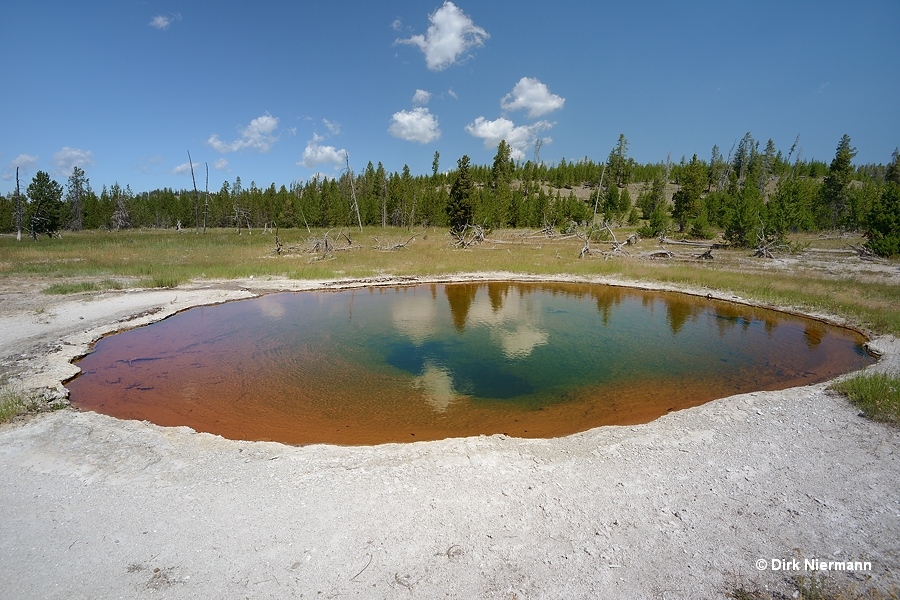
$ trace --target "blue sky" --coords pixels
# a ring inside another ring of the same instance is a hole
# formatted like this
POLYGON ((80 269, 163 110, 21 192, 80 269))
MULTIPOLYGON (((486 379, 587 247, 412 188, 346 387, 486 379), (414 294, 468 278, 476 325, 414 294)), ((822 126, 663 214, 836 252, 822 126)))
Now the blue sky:
POLYGON ((549 163, 586 157, 602 162, 623 132, 629 142, 629 155, 641 162, 708 156, 716 143, 724 154, 748 131, 764 145, 770 137, 785 155, 798 134, 803 158, 830 161, 842 134, 848 133, 859 152, 856 163, 888 162, 900 139, 900 68, 900 4, 897 0, 708 2, 491 1, 487 2, 429 0, 249 2, 191 0, 33 1, 5 6, 0 24, 0 46, 5 84, 0 98, 0 194, 14 189, 16 166, 25 185, 42 169, 64 184, 74 164, 84 168, 94 189, 117 182, 137 192, 164 187, 191 188, 187 163, 190 150, 201 190, 208 164, 211 191, 236 178, 263 187, 340 173, 346 152, 356 173, 380 160, 390 173, 408 165, 414 174, 430 173, 435 150, 440 152, 440 170, 450 170, 464 153, 476 164, 490 164, 501 137, 512 144, 515 156, 531 159, 540 138, 540 159, 549 163))

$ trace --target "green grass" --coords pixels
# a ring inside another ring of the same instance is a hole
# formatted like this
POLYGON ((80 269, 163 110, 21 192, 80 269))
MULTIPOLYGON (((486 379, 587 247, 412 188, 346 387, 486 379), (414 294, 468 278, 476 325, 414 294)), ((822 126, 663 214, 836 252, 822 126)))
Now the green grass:
POLYGON ((18 415, 34 411, 36 407, 36 403, 34 399, 10 384, 3 382, 0 386, 0 424, 8 422, 18 415))
POLYGON ((69 282, 62 282, 54 284, 42 290, 42 294, 53 295, 65 295, 86 292, 110 290, 120 290, 124 288, 123 284, 118 281, 110 279, 105 279, 99 282, 91 281, 69 282))
MULTIPOLYGON (((352 241, 351 249, 322 254, 309 253, 311 238, 325 236, 326 230, 281 230, 278 235, 287 252, 275 255, 275 236, 257 231, 239 236, 232 230, 210 230, 205 234, 167 230, 95 231, 63 234, 62 238, 17 242, 10 236, 0 236, 0 276, 49 279, 46 293, 72 293, 101 290, 113 280, 127 287, 175 287, 191 281, 278 277, 307 280, 385 275, 428 276, 481 271, 500 271, 517 274, 600 276, 692 287, 733 294, 764 303, 837 315, 870 332, 900 334, 900 287, 879 275, 852 276, 836 275, 813 269, 775 269, 772 261, 751 258, 748 251, 716 249, 714 261, 654 260, 635 258, 635 254, 656 248, 656 240, 644 240, 630 257, 611 257, 599 254, 579 260, 582 241, 573 237, 547 237, 520 230, 491 231, 487 243, 466 249, 452 248, 447 229, 366 228, 362 230, 343 228, 352 241), (412 234, 418 234, 405 248, 387 252, 376 247, 407 241, 412 234)), ((824 250, 832 250, 860 240, 810 237, 796 240, 824 250)), ((347 246, 346 239, 333 228, 329 234, 339 247, 347 246)), ((623 239, 633 228, 616 229, 617 238, 623 239)), ((594 250, 606 250, 610 245, 599 242, 591 244, 594 250)), ((688 256, 693 249, 671 248, 688 256)))
POLYGON ((865 372, 853 375, 834 384, 831 388, 849 397, 847 398, 870 419, 895 425, 900 427, 900 375, 884 373, 869 373, 865 372))

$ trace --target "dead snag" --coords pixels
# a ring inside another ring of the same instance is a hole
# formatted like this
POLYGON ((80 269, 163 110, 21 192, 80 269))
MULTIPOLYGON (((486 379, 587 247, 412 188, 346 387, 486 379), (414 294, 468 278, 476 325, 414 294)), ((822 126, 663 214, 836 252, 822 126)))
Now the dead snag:
POLYGON ((455 240, 454 245, 458 248, 466 248, 472 245, 483 243, 485 240, 485 231, 481 226, 468 224, 457 230, 451 230, 451 235, 455 240))
POLYGON ((853 250, 854 250, 859 258, 863 260, 873 261, 877 259, 872 250, 865 246, 858 246, 851 244, 848 246, 853 250))
POLYGON ((382 245, 378 238, 374 237, 376 244, 373 248, 377 250, 386 251, 393 251, 398 250, 404 248, 414 240, 414 239, 421 234, 417 233, 408 238, 405 242, 398 241, 397 243, 382 245))

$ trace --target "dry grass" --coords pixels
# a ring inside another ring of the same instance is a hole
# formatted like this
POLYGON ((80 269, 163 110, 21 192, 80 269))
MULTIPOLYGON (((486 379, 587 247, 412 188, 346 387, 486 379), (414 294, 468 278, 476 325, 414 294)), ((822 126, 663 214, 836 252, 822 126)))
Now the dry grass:
MULTIPOLYGON (((286 253, 275 253, 275 235, 257 231, 239 236, 232 230, 210 230, 206 235, 162 230, 68 233, 60 239, 16 242, 12 237, 0 237, 0 276, 39 277, 60 294, 104 288, 103 282, 116 281, 139 287, 172 287, 193 280, 275 276, 299 279, 323 279, 382 275, 419 276, 481 271, 552 275, 605 276, 728 292, 769 304, 823 312, 847 318, 852 323, 874 332, 900 334, 900 288, 895 277, 873 270, 845 248, 861 240, 840 236, 806 236, 795 240, 810 249, 797 256, 785 257, 796 264, 752 258, 749 251, 715 250, 712 262, 694 258, 704 249, 670 245, 674 259, 641 258, 659 245, 655 239, 628 247, 629 256, 611 256, 608 243, 592 242, 590 256, 578 259, 584 242, 574 236, 547 236, 535 231, 507 230, 490 232, 486 243, 466 249, 454 249, 446 229, 419 230, 368 228, 343 230, 350 242, 337 230, 282 230, 278 234, 286 253), (323 238, 327 233, 338 249, 325 253, 310 253, 313 238, 323 238), (404 247, 390 252, 380 248, 407 241, 414 233, 416 237, 404 247)), ((617 238, 623 239, 632 229, 616 229, 617 238)))

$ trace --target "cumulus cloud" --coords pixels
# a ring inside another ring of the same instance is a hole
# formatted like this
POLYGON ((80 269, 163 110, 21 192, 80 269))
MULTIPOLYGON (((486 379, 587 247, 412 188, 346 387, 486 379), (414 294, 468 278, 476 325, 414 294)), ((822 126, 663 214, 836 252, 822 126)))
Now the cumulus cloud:
POLYGON ((466 131, 474 137, 483 139, 486 150, 494 148, 504 139, 511 148, 511 158, 519 160, 524 158, 526 149, 534 144, 538 138, 538 134, 553 127, 554 123, 542 120, 530 125, 518 126, 508 119, 502 117, 492 121, 488 120, 483 117, 478 117, 474 122, 466 126, 466 131))
POLYGON ((399 39, 394 43, 417 46, 424 53, 427 69, 434 71, 441 71, 460 60, 472 48, 481 47, 490 36, 483 28, 476 26, 470 17, 464 13, 454 4, 448 0, 429 17, 430 24, 425 35, 414 35, 409 38, 399 39))
POLYGON ((269 151, 277 139, 273 132, 278 128, 279 119, 270 115, 266 114, 252 120, 249 125, 240 131, 240 137, 232 142, 223 142, 216 133, 210 136, 206 143, 219 153, 227 153, 242 150, 247 150, 265 153, 269 151))
POLYGON ((186 162, 179 165, 172 169, 172 174, 177 175, 187 174, 191 172, 191 162, 186 162))
POLYGON ((28 155, 23 153, 11 161, 11 165, 13 169, 18 168, 27 169, 31 167, 36 164, 39 160, 37 156, 28 155))
POLYGON ((424 105, 428 103, 433 95, 429 92, 421 89, 417 89, 412 99, 412 103, 415 105, 424 105))
POLYGON ((391 135, 400 139, 417 142, 425 144, 439 139, 441 135, 437 119, 427 108, 418 107, 408 111, 404 110, 394 113, 391 125, 388 130, 391 135))
POLYGON ((227 159, 223 158, 219 158, 221 159, 216 160, 213 165, 214 169, 219 170, 223 170, 227 169, 229 163, 227 159))
POLYGON ((17 167, 23 171, 27 171, 38 162, 38 157, 22 153, 9 163, 9 167, 3 174, 2 179, 8 181, 14 179, 17 167))
POLYGON ((501 100, 501 108, 508 111, 527 110, 528 118, 534 118, 562 108, 565 102, 564 98, 556 94, 552 94, 547 86, 536 78, 522 77, 510 93, 501 100))
POLYGON ((68 147, 64 147, 54 155, 52 160, 54 167, 54 173, 58 176, 66 176, 70 175, 76 165, 82 169, 94 164, 93 155, 91 151, 68 147))
POLYGON ((153 17, 149 23, 150 26, 159 30, 167 30, 174 21, 180 21, 182 17, 179 13, 174 13, 169 15, 157 15, 153 17))
POLYGON ((341 164, 346 160, 347 152, 344 148, 339 150, 332 145, 320 145, 325 139, 324 137, 314 133, 313 138, 309 140, 300 160, 297 164, 306 168, 313 169, 323 165, 332 165, 337 166, 341 164))

